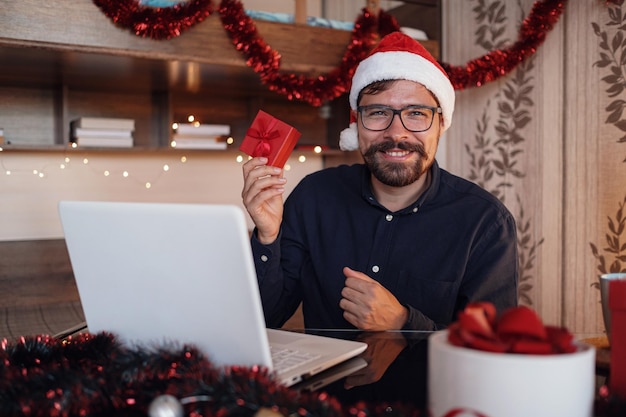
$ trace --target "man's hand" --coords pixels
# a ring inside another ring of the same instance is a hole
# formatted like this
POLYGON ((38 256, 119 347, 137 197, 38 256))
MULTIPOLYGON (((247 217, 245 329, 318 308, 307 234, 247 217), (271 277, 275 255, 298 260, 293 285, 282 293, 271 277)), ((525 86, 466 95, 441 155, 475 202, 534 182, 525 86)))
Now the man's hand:
POLYGON ((283 213, 283 198, 285 179, 282 175, 282 169, 267 165, 267 158, 259 157, 251 159, 243 165, 244 184, 242 194, 243 203, 257 228, 257 238, 263 244, 271 243, 278 237, 283 213))
POLYGON ((368 331, 397 330, 403 327, 408 317, 408 311, 390 292, 379 283, 363 273, 344 267, 343 272, 346 277, 345 286, 341 291, 342 298, 339 305, 344 311, 343 317, 357 328, 368 331))

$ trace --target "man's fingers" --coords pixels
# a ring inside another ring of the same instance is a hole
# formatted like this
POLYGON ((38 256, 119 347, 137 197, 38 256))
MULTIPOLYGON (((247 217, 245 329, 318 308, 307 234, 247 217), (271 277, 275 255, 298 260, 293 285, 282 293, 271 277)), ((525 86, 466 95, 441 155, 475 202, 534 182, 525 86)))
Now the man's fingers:
POLYGON ((267 176, 280 176, 282 173, 282 169, 277 167, 271 166, 266 165, 266 158, 252 158, 244 164, 242 169, 244 180, 248 182, 251 180, 255 181, 259 178, 267 176))
MULTIPOLYGON (((280 194, 284 191, 284 186, 287 180, 283 177, 276 174, 276 167, 259 166, 245 176, 244 186, 242 192, 242 196, 245 205, 252 204, 259 196, 267 198, 280 194)), ((278 169, 278 173, 280 173, 281 169, 278 169)))
POLYGON ((354 278, 359 279, 370 282, 377 282, 371 278, 367 275, 361 272, 352 269, 348 267, 344 267, 343 270, 344 275, 348 278, 354 278))
POLYGON ((245 199, 251 199, 267 190, 271 192, 268 194, 277 194, 276 190, 280 191, 284 191, 284 184, 286 183, 286 179, 282 178, 270 177, 266 177, 264 178, 255 180, 249 184, 246 184, 242 193, 242 197, 245 199))

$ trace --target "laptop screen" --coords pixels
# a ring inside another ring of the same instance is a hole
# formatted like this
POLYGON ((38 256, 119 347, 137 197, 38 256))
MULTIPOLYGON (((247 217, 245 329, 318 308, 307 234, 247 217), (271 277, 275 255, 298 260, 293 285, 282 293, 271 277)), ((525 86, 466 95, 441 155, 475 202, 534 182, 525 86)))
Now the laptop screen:
POLYGON ((113 332, 125 342, 137 344, 192 343, 205 352, 216 365, 271 365, 268 343, 245 217, 238 206, 221 205, 62 201, 59 205, 60 216, 79 293, 89 331, 93 333, 102 331, 113 332))

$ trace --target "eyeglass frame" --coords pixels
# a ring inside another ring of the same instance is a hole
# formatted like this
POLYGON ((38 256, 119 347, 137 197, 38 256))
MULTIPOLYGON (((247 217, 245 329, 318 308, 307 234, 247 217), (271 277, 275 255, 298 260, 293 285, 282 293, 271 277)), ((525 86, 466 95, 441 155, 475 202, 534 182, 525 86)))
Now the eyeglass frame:
POLYGON ((386 105, 372 104, 373 105, 357 106, 357 112, 359 113, 361 121, 361 125, 366 129, 370 131, 375 131, 377 132, 387 130, 391 125, 397 114, 404 128, 410 132, 417 133, 428 131, 433 125, 435 114, 441 114, 444 112, 440 106, 414 105, 409 105, 399 109, 394 108, 386 105), (429 125, 426 129, 418 130, 413 130, 406 127, 402 117, 402 112, 410 108, 421 109, 428 109, 432 111, 432 117, 429 125), (382 129, 371 129, 365 126, 363 120, 362 111, 372 108, 381 108, 392 112, 393 113, 388 125, 382 129))

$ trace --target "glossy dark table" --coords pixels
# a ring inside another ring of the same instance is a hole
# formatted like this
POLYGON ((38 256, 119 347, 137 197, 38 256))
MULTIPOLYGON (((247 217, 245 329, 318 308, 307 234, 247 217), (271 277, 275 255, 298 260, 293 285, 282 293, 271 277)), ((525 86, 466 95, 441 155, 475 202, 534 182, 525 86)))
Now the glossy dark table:
MULTIPOLYGON (((428 337, 434 333, 423 331, 403 331, 369 332, 338 330, 307 330, 306 332, 332 337, 363 341, 368 343, 368 348, 361 356, 368 363, 365 367, 329 385, 319 388, 320 391, 326 392, 338 399, 344 407, 358 406, 382 406, 385 412, 403 415, 416 413, 420 416, 428 416, 427 408, 428 392, 428 337)), ((600 354, 598 358, 596 370, 596 400, 594 406, 594 417, 626 417, 626 402, 620 399, 602 398, 601 393, 605 388, 609 364, 603 359, 606 355, 600 354)), ((582 341, 595 346, 598 351, 602 348, 586 340, 582 341)))
MULTIPOLYGON (((368 332, 345 330, 331 330, 309 329, 305 332, 326 336, 366 342, 369 348, 359 356, 367 363, 364 368, 358 370, 330 384, 316 389, 324 391, 335 397, 345 406, 362 402, 377 404, 397 405, 417 409, 422 409, 426 406, 427 394, 427 339, 433 332, 417 331, 402 331, 368 332)), ((298 384, 292 389, 298 389, 304 384, 298 384)), ((294 331, 303 332, 299 329, 288 329, 294 331)))

